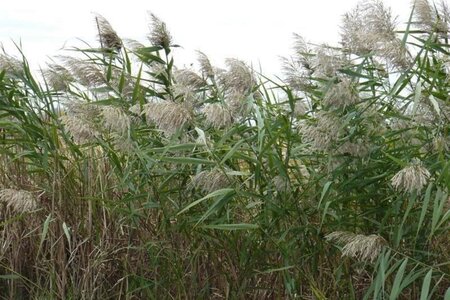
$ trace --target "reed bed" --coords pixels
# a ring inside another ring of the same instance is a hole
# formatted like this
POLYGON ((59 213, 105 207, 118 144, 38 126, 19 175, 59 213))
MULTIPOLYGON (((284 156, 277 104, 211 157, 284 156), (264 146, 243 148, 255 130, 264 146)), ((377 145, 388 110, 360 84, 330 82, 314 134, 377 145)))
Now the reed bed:
POLYGON ((450 106, 449 11, 445 2, 434 4, 424 0, 416 0, 406 27, 399 30, 388 8, 380 0, 364 1, 343 17, 340 46, 312 45, 296 34, 292 56, 283 60, 284 79, 272 80, 237 59, 227 59, 225 69, 214 67, 204 53, 198 52, 198 64, 191 69, 177 69, 172 50, 176 45, 167 25, 153 14, 147 44, 120 38, 106 19, 96 14, 99 46, 76 49, 76 55, 58 57, 37 75, 31 71, 24 54, 19 59, 5 53, 0 58, 0 287, 0 299, 450 299, 450 196, 450 143, 449 126, 450 106))

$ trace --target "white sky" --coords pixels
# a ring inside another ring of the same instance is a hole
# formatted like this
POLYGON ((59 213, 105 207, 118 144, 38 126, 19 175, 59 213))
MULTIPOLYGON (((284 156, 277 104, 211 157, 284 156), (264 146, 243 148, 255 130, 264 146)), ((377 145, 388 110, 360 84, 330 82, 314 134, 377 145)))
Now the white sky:
MULTIPOLYGON (((156 15, 167 24, 176 44, 184 46, 175 53, 175 63, 178 67, 195 63, 195 50, 200 50, 209 56, 214 65, 222 65, 225 58, 230 57, 242 59, 259 69, 260 64, 264 74, 280 74, 280 56, 287 56, 291 53, 293 32, 301 35, 309 42, 336 44, 339 40, 339 25, 343 14, 356 6, 358 0, 278 0, 274 1, 260 0, 226 0, 222 1, 204 0, 124 0, 120 1, 96 0, 59 1, 49 0, 31 1, 17 0, 2 2, 0 13, 0 40, 9 53, 14 53, 11 40, 21 43, 26 56, 34 67, 44 66, 48 56, 69 54, 61 50, 65 46, 81 45, 76 38, 84 40, 96 46, 96 29, 93 12, 103 15, 122 38, 131 38, 149 44, 146 38, 148 31, 149 11, 156 15)), ((394 16, 399 14, 399 23, 404 22, 410 15, 411 0, 385 0, 386 5, 391 7, 394 16)))

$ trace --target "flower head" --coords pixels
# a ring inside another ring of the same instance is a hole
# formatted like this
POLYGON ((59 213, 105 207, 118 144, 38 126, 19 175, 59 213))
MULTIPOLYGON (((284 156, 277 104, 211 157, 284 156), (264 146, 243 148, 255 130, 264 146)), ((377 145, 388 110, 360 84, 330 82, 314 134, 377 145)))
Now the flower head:
POLYGON ((200 65, 200 69, 203 76, 209 78, 214 78, 215 74, 214 69, 208 57, 203 52, 197 51, 198 55, 198 61, 200 65))
POLYGON ((103 119, 103 122, 106 128, 115 132, 121 135, 125 135, 128 131, 130 127, 131 121, 129 117, 121 108, 110 106, 106 106, 102 108, 101 115, 103 119))
POLYGON ((344 77, 340 82, 331 86, 326 93, 324 97, 324 100, 327 105, 335 107, 344 107, 357 103, 359 99, 357 92, 352 81, 344 77))
POLYGON ((105 75, 103 71, 99 66, 92 62, 72 57, 62 57, 65 64, 66 69, 70 71, 71 76, 77 79, 78 82, 83 85, 89 87, 99 86, 106 83, 106 79, 105 75))
POLYGON ((311 85, 310 78, 313 72, 313 68, 314 62, 313 60, 314 54, 304 39, 300 35, 294 34, 294 56, 290 58, 282 58, 283 66, 283 72, 286 80, 293 89, 299 90, 303 90, 311 85))
POLYGON ((300 117, 298 116, 303 116, 307 113, 308 109, 307 105, 304 101, 298 100, 300 101, 296 101, 294 106, 294 110, 293 112, 295 116, 300 117))
POLYGON ((354 10, 344 16, 342 28, 342 44, 345 50, 358 55, 373 54, 387 59, 396 66, 403 67, 407 66, 408 62, 406 56, 406 48, 396 36, 395 30, 396 24, 395 19, 391 16, 391 11, 384 6, 382 1, 378 0, 371 0, 369 1, 360 2, 354 10))
POLYGON ((299 130, 302 135, 303 139, 306 143, 310 143, 313 149, 320 151, 324 151, 329 150, 332 145, 337 141, 340 135, 341 130, 342 122, 338 117, 332 114, 324 112, 317 113, 317 118, 312 122, 302 122, 299 126, 299 130))
POLYGON ((15 211, 19 213, 28 212, 33 210, 37 208, 38 206, 36 199, 31 192, 23 190, 9 189, 2 189, 0 192, 0 202, 4 203, 9 207, 10 207, 15 211))
POLYGON ((272 182, 276 190, 277 191, 281 193, 282 192, 287 193, 291 191, 291 186, 289 181, 287 178, 280 175, 278 175, 273 178, 272 182))
POLYGON ((142 113, 145 115, 148 123, 155 123, 159 129, 161 129, 165 134, 170 135, 174 134, 175 132, 193 119, 193 114, 192 107, 190 107, 188 103, 178 103, 171 101, 166 100, 162 102, 151 102, 144 105, 142 113))
POLYGON ((162 47, 164 49, 169 49, 172 44, 172 38, 166 26, 165 22, 162 22, 156 15, 152 14, 150 14, 151 20, 151 30, 149 38, 150 41, 153 45, 162 47))
POLYGON ((231 112, 222 104, 218 103, 214 103, 212 104, 207 104, 203 110, 204 115, 205 114, 206 118, 206 122, 210 125, 215 128, 221 128, 226 127, 232 124, 233 120, 233 118, 231 112))
POLYGON ((23 63, 14 57, 4 54, 5 55, 0 55, 0 71, 1 71, 5 70, 8 74, 16 75, 15 76, 23 74, 23 63))
POLYGON ((420 192, 426 184, 431 175, 429 171, 424 167, 422 165, 420 161, 416 160, 413 163, 399 171, 397 174, 392 177, 391 182, 394 188, 401 191, 405 191, 411 193, 415 191, 420 192))
POLYGON ((120 49, 122 46, 122 41, 110 24, 104 17, 98 14, 96 14, 95 19, 96 23, 99 33, 98 35, 100 43, 102 48, 116 49, 120 49))
POLYGON ((205 80, 196 73, 188 69, 179 69, 174 72, 174 76, 175 80, 177 83, 182 85, 191 87, 194 89, 199 89, 205 87, 206 83, 205 80))
POLYGON ((414 3, 415 9, 414 14, 415 12, 416 23, 418 27, 429 32, 435 32, 443 34, 447 33, 449 29, 449 13, 448 8, 445 2, 441 1, 440 5, 442 10, 437 9, 436 6, 431 5, 428 0, 415 0, 414 3))
POLYGON ((355 258, 361 261, 369 262, 373 262, 378 256, 381 252, 384 246, 387 245, 387 241, 383 237, 374 234, 370 235, 355 234, 350 232, 337 231, 329 234, 325 237, 327 241, 331 241, 336 242, 343 245, 342 252, 342 256, 345 256, 355 258))
POLYGON ((197 174, 192 180, 190 184, 191 188, 196 188, 200 189, 203 193, 208 194, 220 189, 228 187, 231 183, 230 179, 227 176, 222 170, 214 169, 213 170, 203 171, 197 174))
POLYGON ((252 91, 256 84, 256 80, 255 79, 252 71, 244 62, 237 59, 232 59, 230 58, 225 60, 228 67, 228 71, 222 74, 222 81, 226 89, 233 93, 239 93, 244 95, 248 95, 252 91))
POLYGON ((67 114, 60 117, 60 119, 65 128, 73 138, 76 143, 86 143, 94 141, 100 135, 96 129, 90 124, 83 119, 73 114, 67 114))
POLYGON ((48 69, 43 72, 43 75, 48 85, 56 91, 67 91, 69 88, 69 84, 74 81, 74 79, 69 70, 62 66, 57 64, 49 64, 48 69))

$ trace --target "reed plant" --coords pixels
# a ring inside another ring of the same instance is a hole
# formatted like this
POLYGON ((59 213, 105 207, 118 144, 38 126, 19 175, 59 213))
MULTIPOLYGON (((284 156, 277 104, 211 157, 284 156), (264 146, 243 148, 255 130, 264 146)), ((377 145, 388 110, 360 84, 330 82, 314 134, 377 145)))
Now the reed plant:
POLYGON ((450 299, 450 226, 449 43, 450 14, 445 2, 435 5, 425 0, 416 0, 405 28, 399 31, 389 9, 377 0, 362 2, 343 18, 340 47, 310 44, 296 34, 293 55, 283 60, 284 78, 275 80, 258 73, 240 59, 226 59, 226 69, 214 67, 204 53, 199 52, 197 68, 181 69, 174 64, 173 50, 177 46, 166 24, 152 13, 147 44, 120 38, 104 17, 95 15, 99 45, 75 49, 74 55, 58 57, 37 75, 32 72, 24 55, 19 59, 6 54, 0 56, 0 166, 0 298, 5 299, 233 299, 450 299))

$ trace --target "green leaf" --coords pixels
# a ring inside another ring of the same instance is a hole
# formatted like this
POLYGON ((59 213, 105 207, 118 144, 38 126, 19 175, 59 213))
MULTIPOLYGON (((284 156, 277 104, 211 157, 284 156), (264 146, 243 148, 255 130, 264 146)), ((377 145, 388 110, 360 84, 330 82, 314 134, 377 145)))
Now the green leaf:
POLYGON ((293 268, 296 266, 294 266, 290 265, 292 266, 288 266, 277 268, 275 268, 269 269, 261 272, 259 272, 264 274, 277 272, 288 270, 293 268))
POLYGON ((235 190, 231 188, 224 188, 226 189, 221 189, 213 192, 209 194, 204 197, 193 202, 188 205, 179 212, 176 214, 179 215, 187 211, 193 207, 197 205, 202 202, 211 198, 218 197, 224 197, 224 196, 235 192, 235 190))
POLYGON ((238 151, 240 147, 240 146, 246 141, 242 139, 237 142, 223 158, 220 163, 221 164, 223 164, 229 159, 238 151))
POLYGON ((446 193, 444 193, 440 188, 436 193, 433 205, 432 223, 431 232, 431 237, 435 232, 438 228, 438 223, 442 216, 445 218, 445 214, 443 215, 444 205, 448 198, 446 193))
POLYGON ((182 151, 190 151, 194 149, 199 146, 204 146, 203 144, 195 143, 186 143, 184 144, 179 144, 164 146, 166 147, 151 148, 151 152, 158 153, 164 153, 182 151))
POLYGON ((412 114, 415 115, 417 111, 417 109, 419 105, 419 101, 421 100, 422 92, 422 86, 421 81, 418 81, 416 86, 414 98, 413 110, 412 114))
POLYGON ((235 224, 224 224, 206 225, 202 225, 201 228, 211 229, 220 230, 225 230, 229 231, 236 230, 252 230, 257 229, 260 227, 259 226, 255 224, 242 223, 239 223, 235 224))
POLYGON ((426 275, 423 282, 421 290, 420 300, 427 300, 429 292, 430 285, 432 276, 432 269, 430 269, 428 273, 426 275))
POLYGON ((159 160, 165 162, 177 163, 182 164, 198 164, 213 165, 216 163, 214 162, 206 159, 187 157, 160 157, 159 160))
POLYGON ((441 111, 438 103, 432 94, 431 96, 430 94, 429 99, 434 109, 438 116, 439 114, 440 116, 441 111))
POLYGON ((322 190, 321 196, 318 206, 320 208, 322 202, 325 197, 328 193, 330 187, 332 183, 331 181, 328 181, 324 186, 322 190))
POLYGON ((450 300, 450 287, 449 287, 446 292, 444 296, 444 300, 450 300))
POLYGON ((348 69, 340 69, 339 72, 350 76, 353 77, 360 78, 373 79, 373 78, 364 74, 348 69))
POLYGON ((417 228, 416 237, 416 239, 418 235, 425 217, 426 213, 428 209, 429 204, 431 195, 431 191, 433 186, 433 182, 430 182, 425 193, 424 200, 422 204, 422 208, 417 228))
POLYGON ((392 288, 389 299, 392 300, 396 300, 400 294, 401 292, 400 288, 404 275, 406 267, 408 262, 408 258, 406 258, 401 265, 398 270, 396 274, 392 288))
POLYGON ((198 221, 196 224, 197 225, 205 220, 212 214, 220 209, 232 198, 235 193, 234 192, 232 193, 227 193, 222 196, 217 197, 217 199, 208 209, 202 216, 198 221))
POLYGON ((0 279, 9 280, 14 280, 21 279, 21 276, 14 274, 8 274, 4 275, 0 275, 0 279))
POLYGON ((207 145, 207 140, 204 130, 200 129, 202 128, 196 127, 195 128, 195 129, 198 135, 197 141, 201 144, 203 145, 207 145))
POLYGON ((382 153, 384 154, 393 161, 397 164, 403 168, 404 167, 408 164, 406 163, 401 160, 396 158, 388 153, 384 152, 382 153))
POLYGON ((71 243, 70 230, 66 223, 64 221, 62 225, 63 229, 63 230, 69 244, 69 249, 71 249, 71 243))
POLYGON ((43 225, 43 230, 41 234, 41 239, 38 251, 39 254, 41 250, 44 242, 48 233, 49 227, 50 222, 52 221, 51 214, 49 214, 46 219, 43 225))

